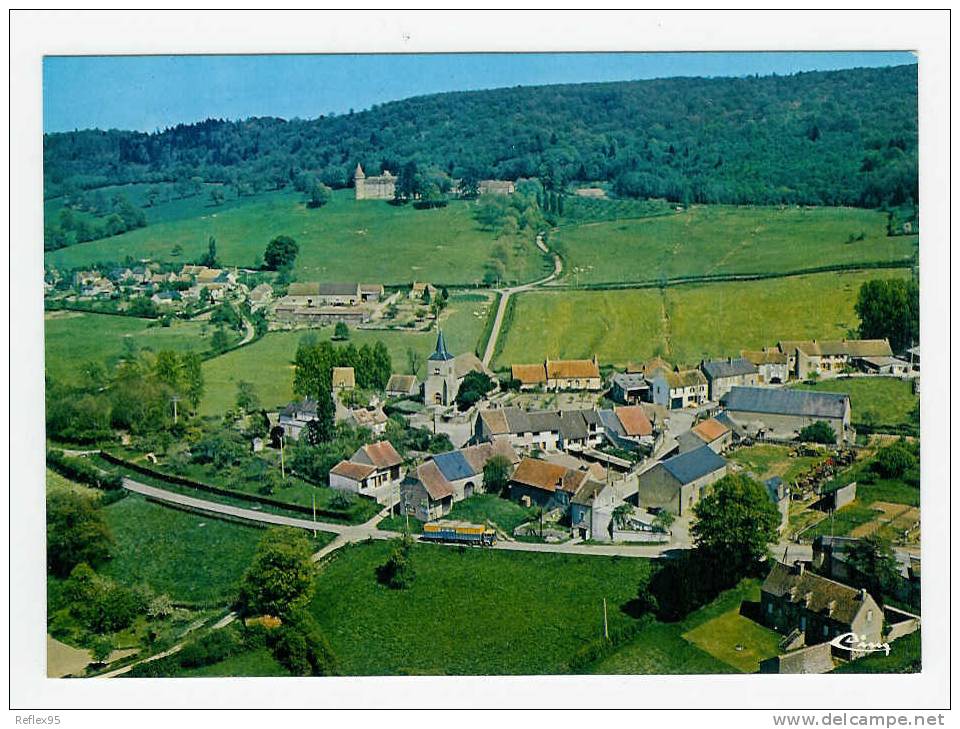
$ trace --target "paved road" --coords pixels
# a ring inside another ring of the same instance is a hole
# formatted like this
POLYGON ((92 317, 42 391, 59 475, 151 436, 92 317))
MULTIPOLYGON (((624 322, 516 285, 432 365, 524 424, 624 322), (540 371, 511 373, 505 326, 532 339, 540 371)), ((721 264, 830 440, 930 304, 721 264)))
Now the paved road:
MULTIPOLYGON (((154 499, 187 507, 202 512, 222 514, 257 522, 326 532, 335 534, 335 539, 314 554, 313 560, 319 560, 347 544, 365 541, 369 539, 386 540, 399 537, 401 533, 378 529, 377 524, 390 513, 389 505, 368 521, 358 525, 347 525, 308 520, 222 504, 171 492, 124 478, 123 485, 127 489, 154 499)), ((493 549, 514 551, 646 558, 657 557, 682 550, 685 545, 584 544, 574 541, 557 544, 520 542, 501 540, 493 549)), ((782 543, 770 550, 778 559, 782 559, 786 549, 787 561, 798 559, 812 560, 812 546, 782 543)))
MULTIPOLYGON (((513 294, 534 289, 556 279, 562 272, 562 260, 557 254, 553 252, 554 270, 549 276, 536 281, 521 285, 497 290, 501 295, 495 319, 482 359, 483 364, 488 366, 493 356, 509 298, 513 294)), ((545 252, 550 252, 543 241, 541 234, 537 236, 537 246, 545 252)))
POLYGON ((243 339, 236 345, 239 347, 246 345, 256 336, 256 330, 252 322, 245 318, 244 317, 243 322, 245 329, 245 334, 243 339))

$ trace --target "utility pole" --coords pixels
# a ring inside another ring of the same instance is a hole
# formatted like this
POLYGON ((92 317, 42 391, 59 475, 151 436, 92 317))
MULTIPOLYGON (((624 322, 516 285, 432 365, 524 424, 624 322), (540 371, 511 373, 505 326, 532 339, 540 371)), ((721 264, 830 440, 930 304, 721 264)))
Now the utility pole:
POLYGON ((284 451, 284 438, 282 433, 280 436, 280 451, 281 469, 282 479, 285 480, 285 474, 284 451))
POLYGON ((609 640, 608 626, 607 611, 607 604, 605 596, 603 599, 604 631, 604 638, 609 640))
POLYGON ((175 395, 171 397, 171 399, 173 406, 173 415, 174 423, 176 424, 178 420, 177 404, 179 400, 179 396, 175 395))
MULTIPOLYGON (((314 525, 316 524, 316 513, 315 492, 312 495, 312 514, 314 525)), ((315 525, 313 531, 313 532, 315 536, 317 531, 315 525)))

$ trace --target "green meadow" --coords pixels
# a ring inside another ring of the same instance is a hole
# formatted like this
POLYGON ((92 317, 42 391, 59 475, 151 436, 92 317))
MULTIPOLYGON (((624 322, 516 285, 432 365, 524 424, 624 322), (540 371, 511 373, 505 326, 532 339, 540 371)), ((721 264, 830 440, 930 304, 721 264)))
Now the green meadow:
POLYGON ((553 237, 566 253, 568 282, 581 284, 631 282, 651 282, 683 276, 787 272, 822 266, 909 260, 918 252, 918 236, 887 237, 885 214, 873 210, 840 208, 696 206, 670 215, 592 223, 557 230, 553 237))
POLYGON ((204 352, 209 350, 214 328, 205 322, 173 320, 171 327, 162 327, 157 321, 123 316, 65 311, 45 313, 45 367, 47 374, 57 379, 74 379, 82 367, 88 363, 113 364, 125 350, 128 338, 139 349, 158 351, 167 349, 204 352))
POLYGON ((853 423, 872 423, 879 426, 888 425, 906 425, 917 422, 911 417, 919 403, 919 395, 913 393, 913 382, 891 377, 871 377, 867 378, 845 378, 824 380, 814 384, 800 383, 795 386, 799 389, 845 393, 850 396, 853 423))
POLYGON ((139 495, 132 494, 102 509, 116 543, 112 559, 101 568, 101 572, 127 585, 145 584, 158 592, 167 593, 173 600, 192 602, 228 602, 234 597, 239 580, 252 559, 257 544, 264 532, 259 528, 180 511, 151 502, 139 495))
MULTIPOLYGON (((267 408, 285 404, 293 398, 294 357, 299 343, 304 336, 311 333, 321 338, 333 339, 333 325, 317 329, 270 332, 258 341, 205 362, 203 366, 206 391, 201 407, 201 415, 219 415, 234 404, 237 382, 246 381, 253 384, 263 405, 267 408)), ((367 330, 351 328, 348 342, 335 342, 339 346, 351 342, 357 346, 382 342, 388 347, 394 373, 408 373, 407 350, 412 348, 420 357, 420 367, 417 374, 423 377, 425 373, 425 359, 435 348, 437 331, 420 332, 393 330, 367 330)), ((485 311, 489 305, 472 297, 453 294, 448 307, 440 317, 448 350, 455 354, 474 352, 485 323, 485 311)))
MULTIPOLYGON (((480 230, 472 216, 472 202, 454 200, 442 209, 418 210, 411 205, 396 207, 384 201, 354 201, 352 189, 336 191, 329 204, 319 209, 307 209, 303 195, 292 191, 270 192, 237 199, 228 192, 228 202, 214 207, 204 195, 147 208, 148 226, 113 237, 71 246, 46 254, 46 263, 67 269, 99 261, 118 261, 129 255, 135 259, 183 262, 193 261, 206 252, 209 236, 216 238, 219 259, 223 265, 251 267, 259 260, 269 240, 278 235, 290 235, 300 244, 295 273, 300 281, 362 281, 396 284, 425 281, 450 285, 478 285, 496 244, 492 233, 480 230), (173 249, 179 245, 183 252, 176 256, 173 249)), ((516 241, 504 246, 508 254, 507 274, 517 281, 534 280, 551 267, 531 241, 516 241)))
POLYGON ((393 590, 378 584, 374 570, 386 560, 392 547, 391 542, 375 542, 349 546, 339 550, 318 576, 310 608, 334 650, 344 675, 431 674, 435 675, 530 674, 564 674, 575 651, 603 634, 603 597, 607 600, 610 631, 620 630, 636 621, 619 608, 635 596, 639 581, 649 568, 648 560, 553 554, 514 553, 474 548, 460 549, 424 544, 414 545, 412 559, 416 578, 408 590, 393 590))
POLYGON ((513 302, 514 311, 502 331, 494 366, 501 369, 518 362, 534 362, 547 357, 585 358, 597 353, 602 364, 622 365, 660 354, 670 362, 696 364, 701 358, 736 356, 743 350, 775 345, 779 339, 823 339, 847 337, 859 323, 853 308, 861 283, 872 278, 908 277, 909 268, 880 271, 835 272, 756 281, 682 285, 658 289, 626 289, 591 291, 538 291, 519 294, 513 302))

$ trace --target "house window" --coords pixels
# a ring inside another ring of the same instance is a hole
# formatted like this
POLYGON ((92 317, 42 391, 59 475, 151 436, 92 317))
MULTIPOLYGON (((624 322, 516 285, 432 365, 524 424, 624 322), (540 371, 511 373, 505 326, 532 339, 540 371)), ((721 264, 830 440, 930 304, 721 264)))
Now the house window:
POLYGON ((769 615, 773 613, 773 605, 772 603, 768 603, 767 607, 768 609, 767 611, 769 615))
POLYGON ((806 620, 805 616, 801 616, 800 621, 800 629, 802 630, 806 630, 806 620))
POLYGON ((829 628, 826 624, 823 627, 823 636, 828 638, 829 634, 829 628))
POLYGON ((867 615, 867 623, 872 622, 873 618, 873 612, 872 610, 868 610, 867 615))

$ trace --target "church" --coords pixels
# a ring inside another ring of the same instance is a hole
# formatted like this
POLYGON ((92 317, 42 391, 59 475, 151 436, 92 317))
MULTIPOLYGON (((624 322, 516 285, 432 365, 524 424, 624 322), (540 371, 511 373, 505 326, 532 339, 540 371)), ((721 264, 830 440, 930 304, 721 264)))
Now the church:
POLYGON ((427 359, 427 376, 424 386, 424 401, 426 405, 443 406, 453 405, 463 380, 469 372, 476 371, 492 376, 492 372, 486 368, 478 357, 470 351, 455 357, 447 350, 442 330, 438 334, 435 350, 427 359))

